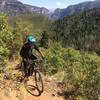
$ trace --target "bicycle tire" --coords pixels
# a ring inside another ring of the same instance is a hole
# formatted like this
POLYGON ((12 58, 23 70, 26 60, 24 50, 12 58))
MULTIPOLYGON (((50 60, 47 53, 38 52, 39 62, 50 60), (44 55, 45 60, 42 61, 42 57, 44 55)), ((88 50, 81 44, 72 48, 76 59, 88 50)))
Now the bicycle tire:
POLYGON ((35 75, 35 80, 37 88, 39 89, 41 93, 44 91, 43 80, 42 81, 42 76, 40 72, 41 71, 36 70, 34 71, 35 75))

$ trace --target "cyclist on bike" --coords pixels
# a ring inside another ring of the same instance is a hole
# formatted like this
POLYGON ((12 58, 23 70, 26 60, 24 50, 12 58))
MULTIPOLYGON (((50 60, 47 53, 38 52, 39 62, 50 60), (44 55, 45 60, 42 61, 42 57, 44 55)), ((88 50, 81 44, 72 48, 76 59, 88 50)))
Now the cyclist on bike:
MULTIPOLYGON (((36 44, 36 38, 33 37, 35 36, 29 35, 26 37, 26 41, 22 47, 20 51, 20 56, 22 57, 24 65, 24 67, 25 71, 24 69, 25 73, 27 69, 27 65, 30 63, 27 61, 32 60, 36 60, 37 58, 34 54, 33 56, 32 50, 34 49, 38 51, 43 58, 41 51, 40 53, 38 46, 36 44)), ((25 75, 26 73, 25 77, 27 77, 28 76, 26 72, 25 75)), ((29 73, 28 72, 28 74, 29 74, 29 73)))

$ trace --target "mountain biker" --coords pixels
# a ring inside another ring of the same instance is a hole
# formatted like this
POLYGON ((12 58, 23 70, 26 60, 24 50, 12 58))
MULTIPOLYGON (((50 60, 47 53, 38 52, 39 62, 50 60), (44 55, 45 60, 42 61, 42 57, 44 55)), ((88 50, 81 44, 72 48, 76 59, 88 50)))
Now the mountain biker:
MULTIPOLYGON (((27 65, 30 63, 27 61, 32 60, 30 61, 35 60, 38 58, 34 55, 33 56, 32 50, 34 49, 38 51, 40 53, 41 57, 43 57, 41 52, 39 50, 38 46, 36 44, 36 38, 34 36, 30 35, 29 34, 26 38, 26 41, 23 45, 20 51, 20 56, 22 57, 24 66, 24 71, 26 72, 27 70, 27 65)), ((29 73, 25 73, 25 77, 26 77, 30 74, 29 73)))

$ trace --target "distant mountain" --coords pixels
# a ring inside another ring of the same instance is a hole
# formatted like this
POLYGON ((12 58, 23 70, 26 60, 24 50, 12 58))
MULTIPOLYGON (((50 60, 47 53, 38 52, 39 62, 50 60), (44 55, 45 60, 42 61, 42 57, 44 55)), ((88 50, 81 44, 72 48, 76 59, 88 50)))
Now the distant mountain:
POLYGON ((52 13, 51 18, 56 19, 63 18, 63 17, 71 15, 75 13, 78 13, 89 10, 89 9, 96 8, 100 7, 100 0, 96 0, 94 1, 90 1, 81 3, 76 5, 72 5, 64 9, 59 9, 59 8, 55 10, 53 14, 52 13))
POLYGON ((75 13, 79 13, 93 8, 97 8, 100 7, 100 2, 99 0, 84 2, 76 5, 72 5, 64 9, 59 9, 61 8, 56 9, 55 11, 51 13, 51 11, 44 7, 39 7, 30 5, 24 4, 21 2, 17 0, 0 0, 0 12, 6 13, 6 14, 10 16, 14 16, 25 13, 36 13, 49 16, 49 18, 55 19, 59 19, 64 17, 67 16, 71 15, 75 13))
POLYGON ((6 13, 8 15, 14 16, 19 14, 28 13, 36 13, 48 15, 49 14, 49 10, 43 7, 29 6, 31 5, 24 4, 17 0, 0 0, 0 12, 6 13))
POLYGON ((29 5, 25 5, 27 9, 29 12, 33 12, 43 14, 48 15, 50 13, 49 10, 44 7, 40 7, 42 8, 38 7, 29 5))

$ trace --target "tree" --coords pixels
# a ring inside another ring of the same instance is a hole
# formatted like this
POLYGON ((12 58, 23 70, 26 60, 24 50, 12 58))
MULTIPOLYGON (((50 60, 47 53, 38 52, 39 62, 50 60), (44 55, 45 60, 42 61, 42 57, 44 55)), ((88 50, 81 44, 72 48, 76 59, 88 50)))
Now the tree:
POLYGON ((5 62, 6 58, 7 59, 9 52, 9 42, 12 37, 12 35, 8 28, 7 19, 5 15, 1 14, 0 15, 0 67, 4 66, 5 62))
POLYGON ((43 31, 41 36, 40 45, 42 47, 43 47, 47 49, 48 48, 48 44, 49 36, 47 32, 45 31, 43 31))

